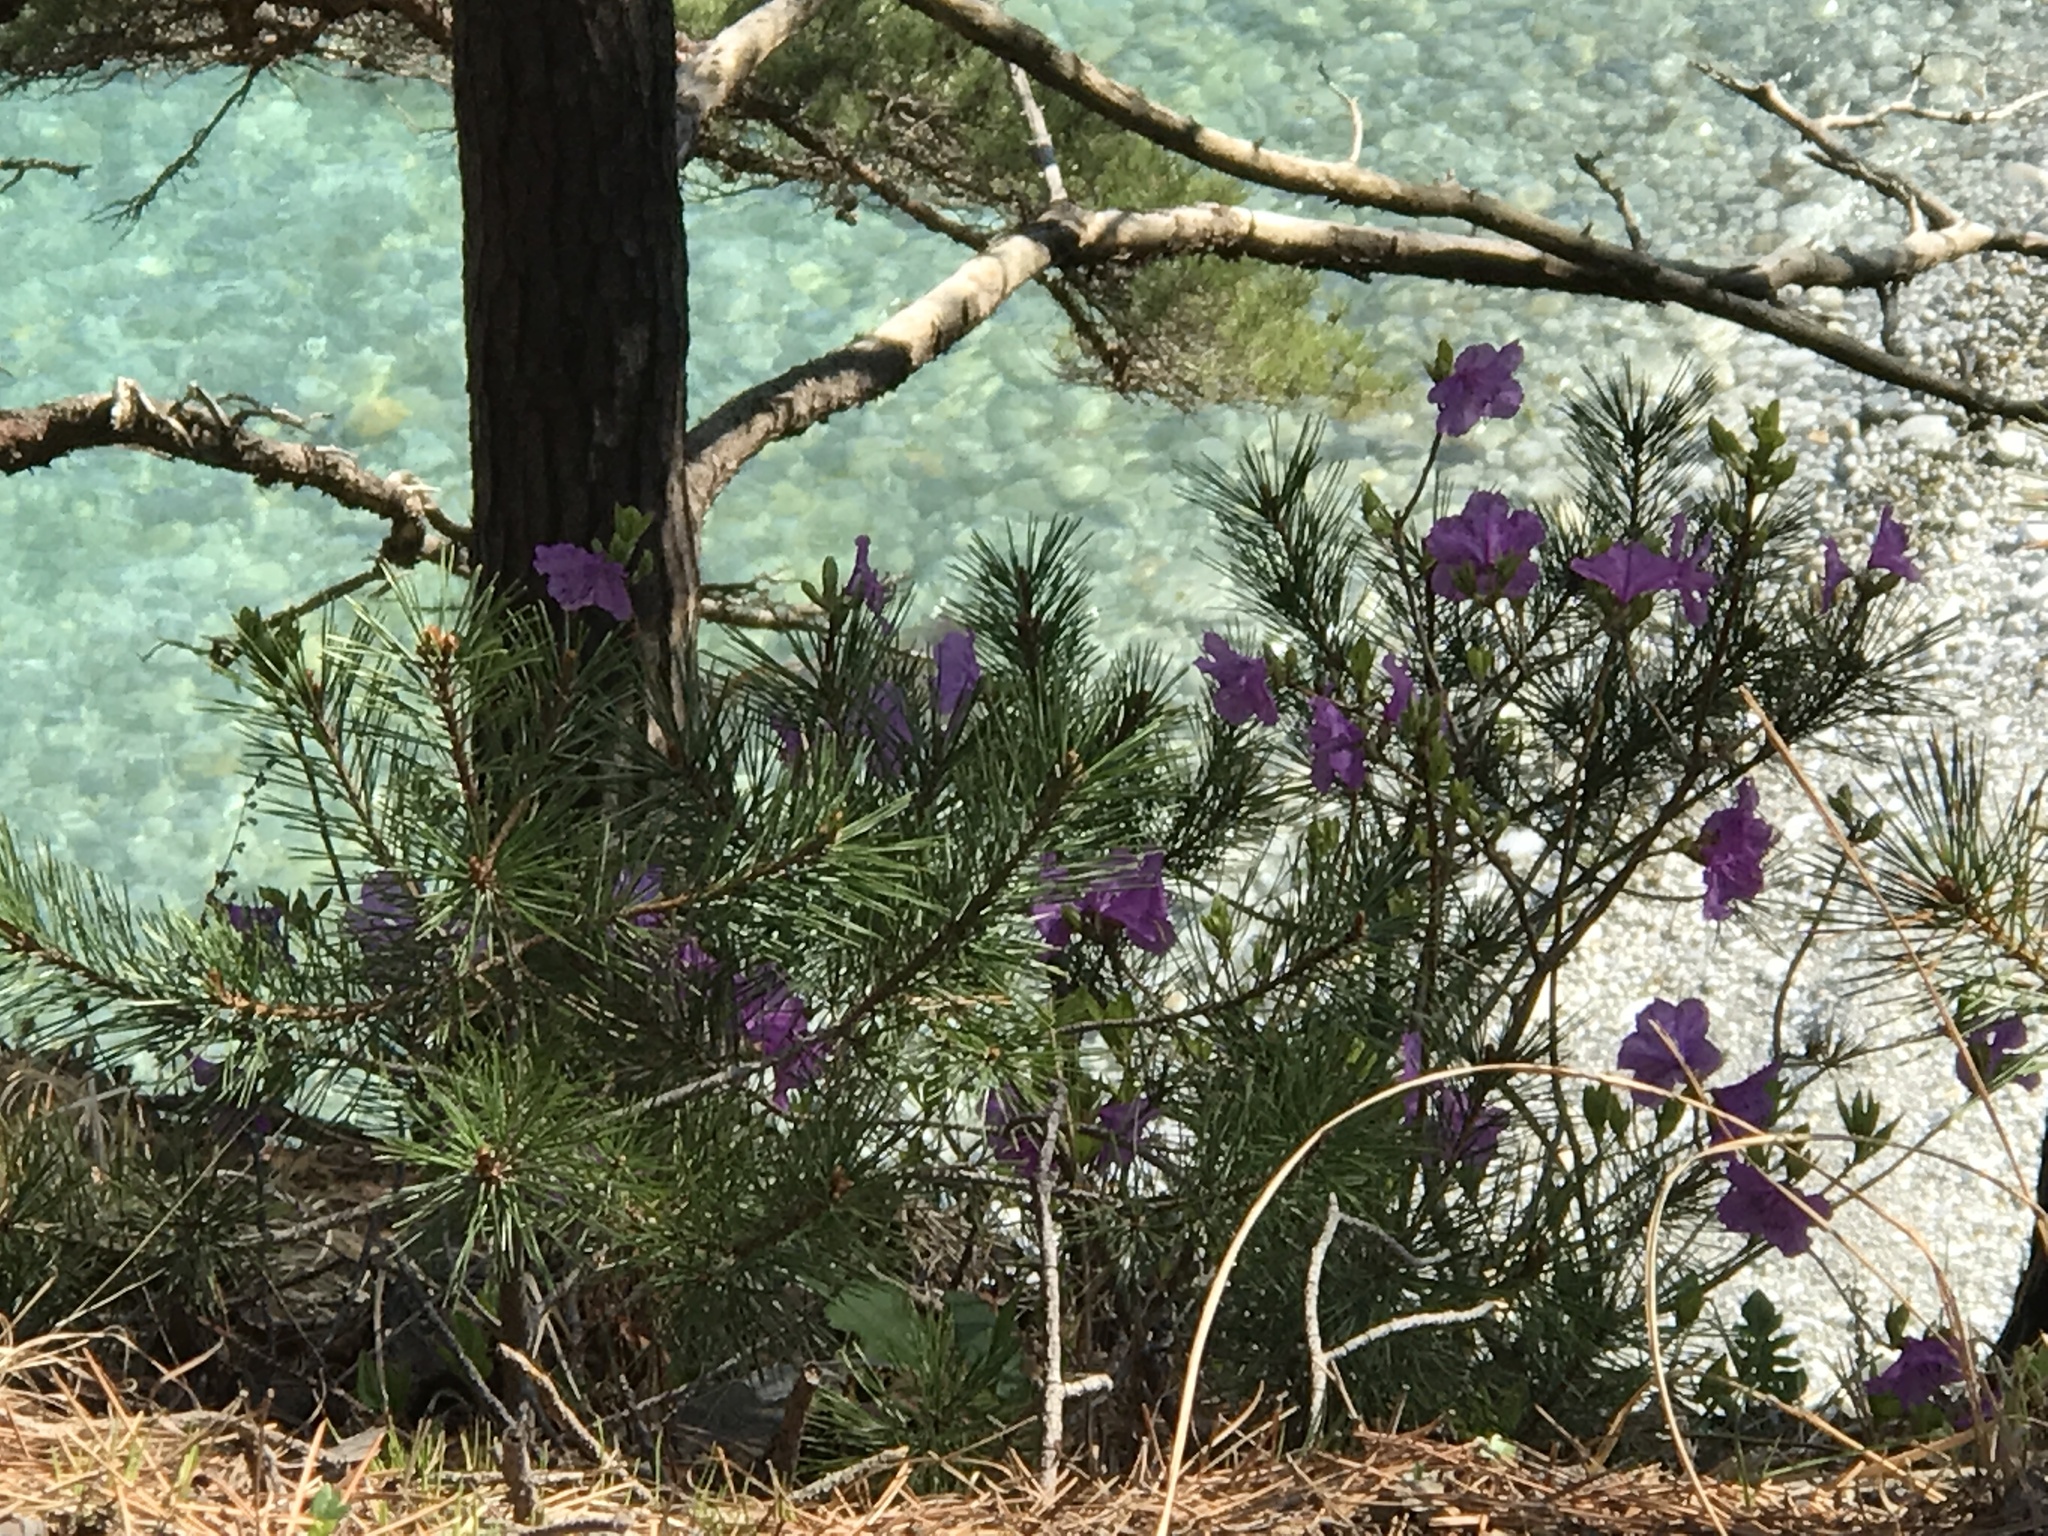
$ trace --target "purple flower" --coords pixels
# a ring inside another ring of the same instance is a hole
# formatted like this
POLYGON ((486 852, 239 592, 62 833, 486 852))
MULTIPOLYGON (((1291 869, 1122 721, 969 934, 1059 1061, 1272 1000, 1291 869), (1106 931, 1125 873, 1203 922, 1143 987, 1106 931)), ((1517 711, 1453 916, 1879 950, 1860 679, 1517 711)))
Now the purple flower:
POLYGON ((1159 1109, 1147 1095, 1141 1093, 1128 1100, 1108 1100, 1098 1109, 1096 1117, 1102 1142, 1093 1159, 1098 1167, 1129 1168, 1138 1154, 1140 1139, 1146 1126, 1159 1115, 1159 1109))
POLYGON ((1864 1390, 1868 1396, 1888 1396, 1895 1400, 1901 1410, 1910 1410, 1933 1399, 1946 1388, 1963 1380, 1964 1373, 1957 1349, 1949 1339, 1931 1335, 1905 1341, 1900 1347, 1898 1358, 1882 1372, 1864 1382, 1864 1390))
POLYGON ((788 987, 785 977, 775 965, 765 962, 749 969, 738 981, 735 990, 740 1035, 771 1058, 780 1057, 808 1028, 809 1019, 806 1004, 788 987))
POLYGON ((1175 942, 1163 881, 1163 852, 1155 850, 1141 856, 1124 849, 1112 850, 1102 878, 1084 894, 1080 906, 1083 914, 1120 928, 1134 945, 1152 954, 1165 954, 1175 942))
POLYGON ((364 951, 387 948, 413 934, 418 924, 418 902, 395 871, 383 870, 366 875, 359 884, 357 902, 342 913, 342 926, 364 951))
POLYGON ((1736 805, 1718 810, 1706 818, 1697 842, 1697 856, 1704 866, 1705 894, 1702 908, 1707 921, 1722 921, 1731 914, 1733 900, 1753 900, 1763 888, 1762 859, 1776 837, 1768 822, 1755 813, 1759 797, 1752 782, 1746 779, 1738 787, 1736 805))
POLYGON ((1069 878, 1069 872, 1059 864, 1055 855, 1049 852, 1041 855, 1040 868, 1041 897, 1031 906, 1031 917, 1038 927, 1042 940, 1054 949, 1064 948, 1075 936, 1066 914, 1072 905, 1062 893, 1062 888, 1069 878))
POLYGON ((1036 1177, 1043 1152, 1044 1114, 1029 1109, 1016 1089, 1007 1087, 989 1092, 984 1103, 984 1121, 989 1145, 998 1161, 1013 1165, 1027 1178, 1036 1177))
POLYGON ((1494 491, 1473 491, 1461 512, 1438 520, 1423 540, 1423 552, 1434 563, 1430 573, 1430 591, 1447 600, 1520 599, 1530 594, 1541 572, 1530 554, 1548 535, 1541 518, 1530 509, 1510 509, 1507 497, 1494 491))
POLYGON ((885 678, 871 684, 867 712, 856 728, 856 733, 866 737, 871 743, 870 764, 878 775, 886 779, 899 778, 903 770, 905 749, 911 745, 913 738, 905 707, 906 701, 902 686, 885 678))
POLYGON ((1675 515, 1671 523, 1669 555, 1672 569, 1671 587, 1679 595, 1681 610, 1688 623, 1697 628, 1706 622, 1709 612, 1705 593, 1719 583, 1717 575, 1706 569, 1702 563, 1710 548, 1710 534, 1704 529, 1688 553, 1685 549, 1687 518, 1682 512, 1675 515))
POLYGON ((820 1074, 831 1049, 830 1043, 821 1036, 799 1034, 785 1050, 772 1059, 773 1085, 769 1100, 777 1110, 786 1110, 793 1090, 810 1087, 820 1074))
POLYGON ((1673 589, 1676 585, 1678 569, 1673 560, 1638 542, 1610 546, 1595 556, 1575 558, 1569 568, 1581 576, 1604 585, 1619 605, 1626 606, 1642 595, 1673 589))
POLYGON ((1217 685, 1212 699, 1217 713, 1227 724, 1242 725, 1254 718, 1267 725, 1278 724, 1278 712, 1268 682, 1268 664, 1264 659, 1243 655, 1233 650, 1219 633, 1208 631, 1203 638, 1203 654, 1194 661, 1195 668, 1209 676, 1217 685))
POLYGON ((1512 342, 1498 349, 1485 343, 1468 346, 1459 353, 1448 375, 1434 383, 1426 398, 1439 409, 1436 431, 1447 436, 1463 436, 1483 417, 1506 419, 1513 417, 1522 402, 1522 388, 1511 376, 1524 359, 1520 344, 1512 342))
POLYGON ((1446 1086, 1436 1094, 1436 1117, 1440 1155, 1447 1161, 1457 1161, 1482 1168, 1495 1155, 1500 1137, 1507 1124, 1507 1114, 1501 1107, 1489 1105, 1474 1111, 1468 1090, 1446 1086))
MULTIPOLYGON (((662 866, 652 865, 637 873, 621 872, 615 879, 613 889, 614 898, 624 896, 621 906, 635 906, 659 900, 662 894, 662 866)), ((661 926, 665 915, 659 911, 637 913, 627 920, 632 926, 645 929, 661 926)))
POLYGON ((810 1020, 806 1003, 788 987, 786 979, 775 964, 764 962, 747 970, 734 988, 740 1035, 758 1048, 774 1067, 774 1084, 770 1100, 778 1110, 786 1109, 791 1091, 813 1083, 830 1048, 825 1041, 809 1034, 810 1020))
POLYGON ((1726 1087, 1712 1090, 1709 1098, 1715 1112, 1709 1114, 1710 1127, 1709 1144, 1714 1145, 1734 1140, 1769 1128, 1775 1116, 1776 1104, 1772 1086, 1780 1070, 1780 1063, 1771 1062, 1748 1077, 1726 1087))
POLYGON ((941 716, 952 717, 981 681, 982 673, 976 659, 973 633, 968 629, 953 629, 944 634, 934 646, 933 656, 936 667, 935 708, 941 716))
POLYGON ((1819 1193, 1807 1194, 1774 1181, 1746 1160, 1732 1159, 1724 1167, 1730 1185, 1716 1206, 1716 1216, 1728 1231, 1763 1240, 1788 1257, 1802 1254, 1810 1250, 1813 1224, 1827 1221, 1833 1210, 1830 1202, 1819 1193))
POLYGON ((1823 581, 1820 604, 1820 611, 1824 613, 1831 609, 1839 586, 1853 574, 1841 555, 1838 543, 1833 537, 1822 539, 1824 563, 1823 581))
POLYGON ((785 763, 794 763, 801 754, 803 743, 802 733, 793 723, 779 716, 771 716, 768 721, 769 730, 777 737, 779 754, 785 763))
POLYGON ((1409 667, 1400 659, 1390 653, 1382 658, 1381 669, 1392 685, 1389 699, 1382 711, 1382 719, 1388 726, 1397 726, 1410 704, 1415 690, 1415 681, 1409 667))
POLYGON ((1906 555, 1909 533, 1905 525, 1896 520, 1892 505, 1888 503, 1881 507, 1879 525, 1876 531, 1866 564, 1866 570, 1888 572, 1910 583, 1920 580, 1921 573, 1906 555))
POLYGON ((1153 851, 1141 856, 1125 848, 1111 851, 1099 879, 1074 899, 1062 892, 1071 876, 1052 853, 1041 854, 1041 897, 1032 904, 1031 915, 1044 941, 1054 949, 1063 948, 1076 936, 1069 914, 1079 919, 1083 930, 1105 941, 1119 931, 1135 945, 1153 954, 1164 954, 1176 940, 1163 883, 1163 852, 1153 851))
POLYGON ((214 1087, 219 1080, 221 1069, 221 1064, 201 1055, 195 1054, 190 1059, 189 1067, 194 1084, 200 1090, 208 1090, 214 1087))
MULTIPOLYGON (((1676 1004, 1657 998, 1638 1013, 1634 1031, 1623 1039, 1617 1055, 1617 1068, 1651 1088, 1676 1089, 1686 1084, 1689 1076, 1703 1080, 1721 1067, 1723 1054, 1707 1037, 1709 1022, 1706 1006, 1700 998, 1688 998, 1676 1004)), ((1632 1096, 1640 1106, 1661 1103, 1660 1094, 1634 1089, 1632 1096)))
POLYGON ((843 595, 863 603, 877 617, 884 616, 890 590, 870 566, 870 536, 864 534, 856 537, 856 555, 853 569, 843 589, 843 595))
POLYGON ((1366 771, 1363 730, 1334 700, 1319 694, 1311 698, 1308 743, 1311 752, 1310 781, 1315 792, 1328 793, 1339 784, 1354 792, 1362 786, 1366 771))
MULTIPOLYGON (((1423 1040, 1419 1031, 1403 1032, 1399 1041, 1397 1055, 1398 1064, 1397 1081, 1407 1081, 1420 1075, 1423 1069, 1423 1040)), ((1403 1123, 1411 1123, 1420 1116, 1422 1089, 1413 1089, 1402 1095, 1403 1123)))
POLYGON ((536 546, 533 559, 534 569, 545 578, 547 593, 565 612, 587 607, 599 608, 621 623, 633 616, 624 567, 607 556, 568 542, 536 546))
MULTIPOLYGON (((2016 1015, 2009 1015, 1969 1030, 1965 1037, 1969 1058, 1973 1060, 1987 1088, 1994 1085, 2005 1059, 2025 1048, 2028 1037, 2027 1025, 2016 1015)), ((1972 1079, 1965 1058, 1959 1054, 1955 1069, 1957 1078, 1967 1088, 1972 1087, 1972 1079)), ((2040 1087, 2040 1073, 2027 1073, 2015 1079, 2021 1087, 2030 1090, 2040 1087)))
POLYGON ((283 939, 281 924, 283 913, 273 904, 248 905, 230 901, 225 904, 225 917, 230 927, 240 934, 253 935, 260 931, 271 940, 281 943, 283 939))

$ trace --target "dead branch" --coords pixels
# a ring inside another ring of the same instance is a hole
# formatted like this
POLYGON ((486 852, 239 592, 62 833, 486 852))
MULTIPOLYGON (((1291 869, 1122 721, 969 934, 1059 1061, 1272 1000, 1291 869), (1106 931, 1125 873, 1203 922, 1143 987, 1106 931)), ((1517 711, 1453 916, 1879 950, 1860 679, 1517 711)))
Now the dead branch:
POLYGON ((1068 202, 1055 147, 1043 114, 1032 90, 1029 77, 1013 63, 1008 67, 1007 74, 1026 122, 1033 157, 1046 182, 1049 202, 1057 204, 1068 202))
POLYGON ((262 73, 260 66, 246 69, 236 88, 230 92, 208 121, 193 134, 187 148, 171 160, 142 192, 103 211, 101 216, 121 225, 134 225, 160 193, 182 174, 196 163, 203 148, 228 115, 245 101, 262 73))
POLYGON ((49 172, 75 179, 87 168, 83 165, 67 163, 32 157, 0 157, 0 174, 7 178, 0 182, 0 194, 9 191, 33 171, 49 172))
POLYGON ((165 405, 151 400, 132 379, 118 378, 111 393, 75 396, 42 405, 0 411, 0 476, 36 469, 82 449, 120 445, 243 474, 264 486, 283 484, 320 491, 341 504, 373 513, 392 525, 379 557, 397 566, 410 566, 428 551, 427 528, 456 543, 466 540, 468 530, 450 521, 441 511, 434 490, 403 470, 382 478, 362 468, 352 455, 338 448, 285 442, 253 433, 240 426, 241 416, 226 422, 195 385, 183 399, 165 405))
MULTIPOLYGON (((2015 414, 1981 402, 1979 392, 1923 370, 1909 382, 1883 352, 1837 337, 1818 324, 1787 327, 1775 312, 1778 288, 1790 280, 1806 286, 1879 287, 1977 251, 2007 251, 2048 257, 2048 235, 1978 225, 1900 177, 1868 168, 1850 148, 1809 118, 1800 118, 1826 141, 1829 167, 1866 179, 1918 211, 1914 227, 1897 246, 1870 253, 1787 253, 1771 262, 1722 267, 1655 259, 1645 251, 1618 246, 1464 187, 1452 179, 1428 185, 1408 182, 1359 166, 1286 154, 1225 134, 1157 104, 983 0, 905 0, 906 4, 1120 126, 1212 169, 1269 187, 1416 218, 1441 218, 1467 222, 1570 264, 1587 290, 1641 302, 1671 302, 1789 340, 1868 375, 1993 415, 2015 414)), ((1769 106, 1776 86, 1742 87, 1728 76, 1731 86, 1769 106)))
POLYGON ((1039 1464, 1039 1490, 1042 1499, 1050 1504, 1057 1492, 1059 1456, 1064 1436, 1064 1410, 1068 1400, 1107 1390, 1114 1384, 1107 1375, 1096 1373, 1068 1381, 1063 1371, 1060 1234, 1054 1201, 1058 1154, 1058 1139, 1066 1104, 1065 1082, 1056 1078, 1045 1118, 1045 1133, 1032 1179, 1033 1200, 1039 1230, 1041 1281, 1045 1336, 1041 1408, 1041 1440, 1039 1464))
POLYGON ((1853 148, 1818 121, 1799 111, 1785 98, 1774 81, 1743 82, 1711 64, 1695 61, 1693 67, 1731 92, 1746 99, 1793 127, 1812 146, 1808 155, 1816 164, 1863 183, 1906 209, 1916 234, 1924 225, 1941 231, 1963 223, 1963 216, 1948 203, 1921 188, 1901 174, 1871 166, 1853 148))
POLYGON ((679 166, 689 163, 704 121, 719 111, 762 62, 822 10, 827 0, 768 0, 703 43, 677 37, 677 130, 679 166))

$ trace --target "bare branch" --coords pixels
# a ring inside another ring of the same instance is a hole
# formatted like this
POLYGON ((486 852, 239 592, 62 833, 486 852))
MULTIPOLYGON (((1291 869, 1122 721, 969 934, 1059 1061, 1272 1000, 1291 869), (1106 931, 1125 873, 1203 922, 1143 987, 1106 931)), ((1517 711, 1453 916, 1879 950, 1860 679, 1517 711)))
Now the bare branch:
POLYGON ((171 182, 197 162, 200 153, 214 132, 232 111, 246 100, 262 71, 258 66, 246 70, 240 83, 225 99, 209 121, 194 133, 187 148, 163 168, 143 192, 102 212, 116 224, 134 224, 155 199, 171 182))
POLYGON ((1855 149, 1818 121, 1795 109, 1771 79, 1745 83, 1715 66, 1695 60, 1693 67, 1731 92, 1748 100, 1790 125, 1815 148, 1812 157, 1820 165, 1861 182, 1906 208, 1917 233, 1923 223, 1939 231, 1964 223, 1963 216, 1943 200, 1925 191, 1904 175, 1870 166, 1855 149))
POLYGON ((31 157, 0 157, 0 173, 7 177, 0 183, 0 193, 5 193, 17 185, 32 171, 45 171, 76 179, 86 166, 31 157))
POLYGON ((403 470, 383 478, 363 469, 352 456, 339 448, 282 442, 242 429, 239 416, 225 424, 196 385, 183 400, 166 405, 153 402, 132 379, 120 378, 111 393, 75 396, 44 405, 0 411, 0 476, 43 467, 72 452, 94 447, 125 446, 247 475, 260 485, 283 484, 320 491, 342 504, 373 513, 392 524, 379 556, 397 566, 411 566, 428 550, 427 527, 460 544, 469 532, 441 512, 434 490, 403 470))
MULTIPOLYGON (((1771 293, 1785 281, 1815 281, 1814 265, 1847 257, 1775 258, 1736 273, 1702 277, 1673 264, 1650 262, 1650 285, 1584 269, 1514 242, 1333 223, 1207 203, 1146 212, 1064 210, 998 241, 874 331, 731 398, 689 432, 688 451, 692 505, 705 509, 748 459, 773 442, 796 436, 835 414, 881 397, 968 334, 1017 289, 1056 262, 1066 267, 1200 255, 1247 258, 1362 277, 1384 272, 1482 284, 1600 295, 1639 302, 1669 301, 1779 338, 1883 381, 1945 400, 1986 416, 2048 423, 2048 401, 2007 399, 1870 346, 1798 311, 1734 291, 1737 282, 1771 293)), ((1874 259, 1856 273, 1876 280, 1877 270, 1924 270, 1941 250, 1960 250, 1983 225, 1906 237, 1885 266, 1874 259)))
POLYGON ((1345 104, 1349 113, 1352 132, 1346 163, 1356 165, 1361 154, 1364 127, 1361 109, 1357 97, 1340 89, 1320 61, 1317 66, 1318 73, 1324 82, 1345 104))
POLYGON ((679 166, 690 162, 704 121, 721 109, 762 62, 821 11, 828 0, 768 0, 703 43, 677 37, 677 121, 679 166))
POLYGON ((1996 107, 1977 109, 1936 109, 1920 106, 1908 98, 1860 113, 1831 114, 1814 119, 1821 127, 1833 130, 1849 130, 1875 127, 1890 115, 1904 115, 1924 120, 1962 126, 1971 126, 2001 121, 2048 100, 2048 89, 2032 91, 1996 107))
POLYGON ((1029 77, 1016 64, 1011 64, 1007 71, 1013 92, 1017 97, 1027 125, 1034 161, 1039 167, 1047 185, 1049 202, 1058 204, 1068 201, 1054 146, 1043 114, 1032 90, 1029 77))
POLYGON ((1632 249, 1640 252, 1646 250, 1646 242, 1639 223, 1623 189, 1618 181, 1599 167, 1600 156, 1576 153, 1574 159, 1579 168, 1599 185, 1614 203, 1622 220, 1632 249))

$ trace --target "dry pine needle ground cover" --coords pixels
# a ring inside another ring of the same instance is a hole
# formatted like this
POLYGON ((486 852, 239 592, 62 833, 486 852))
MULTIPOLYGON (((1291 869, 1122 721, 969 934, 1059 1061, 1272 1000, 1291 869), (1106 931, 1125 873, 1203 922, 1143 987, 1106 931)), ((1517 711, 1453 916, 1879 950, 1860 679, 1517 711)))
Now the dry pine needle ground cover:
MULTIPOLYGON (((477 1533, 671 1532, 707 1536, 962 1536, 983 1532, 1149 1536, 1163 1497, 1156 1453, 1133 1478, 1112 1485, 1071 1478, 1048 1506, 1021 1464, 944 1468, 957 1488, 940 1494, 912 1492, 912 1464, 900 1461, 853 1481, 771 1497, 728 1480, 694 1489, 653 1490, 622 1472, 536 1472, 544 1506, 529 1526, 515 1523, 499 1473, 398 1461, 373 1434, 328 1447, 323 1427, 303 1442, 245 1412, 137 1410, 125 1402, 83 1338, 54 1338, 0 1347, 0 1536, 199 1536, 350 1536, 357 1532, 477 1533)), ((1684 1480, 1660 1468, 1613 1470, 1555 1464, 1499 1443, 1446 1444, 1423 1433, 1359 1433, 1341 1454, 1280 1454, 1274 1435, 1233 1435, 1195 1460, 1174 1501, 1174 1531, 1231 1536, 1270 1532, 1565 1536, 1638 1536, 1725 1531, 1731 1536, 1830 1536, 2048 1531, 2048 1485, 2031 1466, 2009 1467, 1993 1478, 1948 1465, 1918 1471, 1907 1454, 1854 1459, 1802 1480, 1773 1480, 1755 1489, 1708 1478, 1708 1508, 1684 1480)))

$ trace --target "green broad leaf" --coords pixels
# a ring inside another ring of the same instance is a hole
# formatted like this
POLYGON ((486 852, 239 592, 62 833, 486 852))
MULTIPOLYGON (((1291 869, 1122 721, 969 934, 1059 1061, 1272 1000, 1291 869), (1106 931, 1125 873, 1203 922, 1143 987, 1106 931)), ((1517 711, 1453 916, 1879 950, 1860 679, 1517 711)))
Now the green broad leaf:
POLYGON ((652 519, 633 506, 619 505, 614 507, 614 528, 606 551, 612 559, 622 565, 626 565, 631 555, 652 523, 652 519))
POLYGON ((1490 675, 1493 669, 1495 660, 1492 650, 1484 645, 1474 644, 1466 650, 1466 660, 1468 671, 1475 681, 1482 681, 1490 675))
POLYGON ((859 1281, 849 1286, 825 1306, 826 1322, 854 1339, 863 1354, 876 1365, 907 1366, 917 1363, 929 1350, 931 1325, 902 1288, 878 1281, 859 1281))
POLYGON ((837 595, 843 589, 836 558, 828 556, 823 561, 820 585, 824 591, 837 595))
POLYGON ((1663 1102, 1657 1113, 1656 1126, 1656 1139, 1661 1141, 1672 1134, 1685 1117, 1688 1106, 1679 1100, 1671 1099, 1663 1102))
POLYGON ((1708 423, 1709 438, 1714 453, 1733 467, 1740 468, 1745 465, 1749 455, 1733 431, 1715 419, 1710 419, 1708 423))
POLYGON ((1438 348, 1434 357, 1427 366, 1427 370, 1433 383, 1440 382, 1451 373, 1455 363, 1455 357, 1451 344, 1447 338, 1440 338, 1438 348))
POLYGON ((1887 1339, 1892 1348, 1900 1349, 1906 1341, 1912 1314, 1908 1303, 1901 1301, 1893 1306, 1886 1314, 1884 1327, 1887 1339))
POLYGON ((307 1505, 309 1536, 329 1536, 350 1513, 350 1507, 332 1485, 323 1484, 307 1505))

